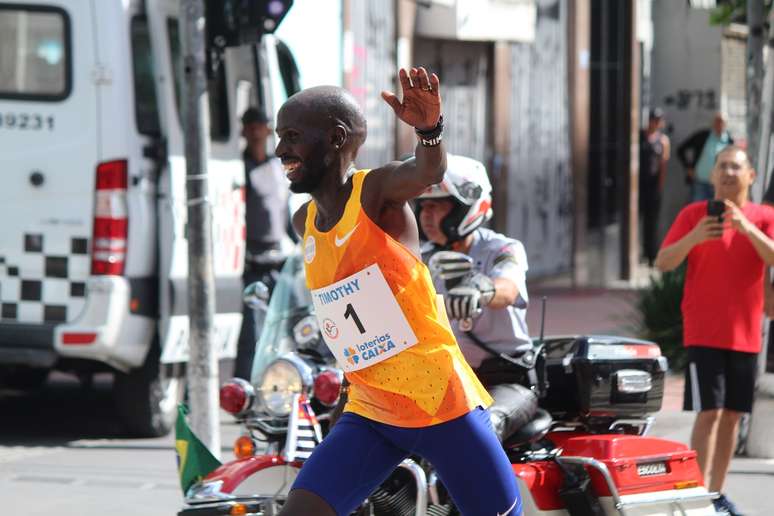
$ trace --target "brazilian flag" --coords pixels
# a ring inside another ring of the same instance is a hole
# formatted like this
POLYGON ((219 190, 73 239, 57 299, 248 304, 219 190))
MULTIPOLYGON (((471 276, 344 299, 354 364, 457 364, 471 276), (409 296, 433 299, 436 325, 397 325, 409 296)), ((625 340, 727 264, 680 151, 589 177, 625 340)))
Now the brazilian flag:
POLYGON ((200 441, 189 427, 185 417, 188 413, 188 409, 184 404, 179 404, 176 426, 176 436, 175 445, 177 454, 178 470, 182 489, 184 496, 192 485, 203 478, 221 465, 204 444, 200 441))

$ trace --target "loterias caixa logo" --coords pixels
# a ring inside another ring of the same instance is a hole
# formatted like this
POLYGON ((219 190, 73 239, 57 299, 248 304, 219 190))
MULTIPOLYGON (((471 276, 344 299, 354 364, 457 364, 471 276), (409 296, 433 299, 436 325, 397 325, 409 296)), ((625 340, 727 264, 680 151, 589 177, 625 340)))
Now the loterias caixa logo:
POLYGON ((345 348, 344 355, 350 365, 357 365, 360 360, 368 362, 389 351, 397 347, 388 333, 356 345, 345 348))

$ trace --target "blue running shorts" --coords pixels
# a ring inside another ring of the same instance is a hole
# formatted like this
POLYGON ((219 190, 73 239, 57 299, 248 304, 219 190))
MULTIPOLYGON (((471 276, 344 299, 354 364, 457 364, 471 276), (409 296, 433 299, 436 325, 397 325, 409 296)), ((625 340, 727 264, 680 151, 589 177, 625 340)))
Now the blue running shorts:
POLYGON ((488 412, 480 407, 467 414, 445 423, 419 428, 405 428, 379 423, 349 412, 343 414, 331 432, 315 450, 302 468, 292 488, 313 492, 327 502, 338 515, 346 516, 358 507, 379 484, 409 455, 419 455, 431 463, 462 514, 466 516, 522 516, 522 508, 515 477, 509 461, 491 427, 488 412))

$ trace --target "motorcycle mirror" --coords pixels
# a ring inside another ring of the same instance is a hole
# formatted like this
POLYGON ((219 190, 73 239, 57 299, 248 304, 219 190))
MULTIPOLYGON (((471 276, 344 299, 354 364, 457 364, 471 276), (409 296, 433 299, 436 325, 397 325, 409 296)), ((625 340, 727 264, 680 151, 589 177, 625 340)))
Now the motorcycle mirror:
POLYGON ((243 302, 249 307, 253 309, 264 308, 268 306, 269 299, 270 297, 269 288, 264 282, 259 281, 248 284, 243 291, 243 302))
POLYGON ((439 251, 432 255, 428 262, 428 267, 432 275, 446 281, 464 278, 472 272, 473 266, 473 259, 469 256, 465 254, 453 251, 439 251))

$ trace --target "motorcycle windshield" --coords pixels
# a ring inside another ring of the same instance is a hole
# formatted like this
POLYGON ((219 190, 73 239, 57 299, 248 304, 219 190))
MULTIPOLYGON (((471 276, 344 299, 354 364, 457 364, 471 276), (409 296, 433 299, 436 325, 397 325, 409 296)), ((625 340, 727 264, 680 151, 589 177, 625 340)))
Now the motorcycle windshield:
POLYGON ((263 319, 260 336, 256 347, 251 378, 254 384, 259 382, 261 374, 272 361, 287 353, 301 350, 323 354, 328 352, 319 336, 317 323, 313 313, 312 299, 306 285, 301 254, 295 254, 287 259, 279 275, 269 302, 268 308, 263 319))

